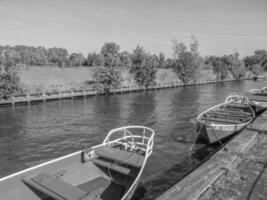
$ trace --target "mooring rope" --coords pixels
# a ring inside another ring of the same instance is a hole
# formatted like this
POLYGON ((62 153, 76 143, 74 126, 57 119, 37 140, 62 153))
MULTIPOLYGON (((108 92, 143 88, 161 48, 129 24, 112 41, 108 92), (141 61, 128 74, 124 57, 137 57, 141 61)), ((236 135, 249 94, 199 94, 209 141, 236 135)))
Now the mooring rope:
POLYGON ((197 136, 193 144, 190 146, 189 151, 189 155, 190 161, 193 165, 192 156, 192 151, 197 141, 198 137, 198 136, 200 133, 200 131, 203 127, 204 123, 203 122, 201 126, 197 131, 197 136))
POLYGON ((225 152, 226 151, 228 150, 223 143, 220 138, 216 137, 218 136, 216 135, 212 125, 210 121, 208 119, 207 122, 211 128, 213 134, 216 138, 218 142, 219 142, 225 152))

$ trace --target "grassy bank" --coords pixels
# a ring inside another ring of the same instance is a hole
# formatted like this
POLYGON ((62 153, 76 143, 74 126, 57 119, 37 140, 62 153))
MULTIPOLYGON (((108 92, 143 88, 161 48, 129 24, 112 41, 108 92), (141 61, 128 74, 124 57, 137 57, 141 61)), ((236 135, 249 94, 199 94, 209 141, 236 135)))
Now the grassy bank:
MULTIPOLYGON (((87 89, 92 86, 94 68, 88 67, 63 68, 49 67, 33 67, 26 69, 20 69, 18 73, 20 78, 23 89, 31 93, 50 92, 63 91, 74 90, 87 89)), ((176 74, 170 69, 158 69, 156 75, 156 83, 182 82, 178 78, 176 74)), ((216 75, 209 69, 201 69, 196 74, 196 78, 199 82, 212 81, 216 81, 216 75)), ((119 68, 122 75, 122 86, 131 85, 135 85, 133 77, 126 68, 119 68)), ((233 77, 229 74, 227 78, 231 79, 233 77)), ((251 73, 247 73, 247 77, 251 76, 251 73)))
MULTIPOLYGON (((91 87, 93 76, 92 78, 94 68, 83 67, 69 68, 63 68, 63 69, 51 67, 42 67, 38 68, 22 69, 18 72, 21 82, 23 88, 30 93, 42 92, 43 91, 49 92, 54 91, 61 91, 72 90, 85 89, 91 87)), ((170 69, 157 69, 156 80, 157 83, 180 82, 176 74, 170 69)), ((134 81, 132 76, 126 68, 120 68, 122 76, 122 85, 133 85, 134 81)), ((200 73, 198 80, 202 81, 209 80, 215 80, 215 77, 210 70, 205 70, 200 73)))

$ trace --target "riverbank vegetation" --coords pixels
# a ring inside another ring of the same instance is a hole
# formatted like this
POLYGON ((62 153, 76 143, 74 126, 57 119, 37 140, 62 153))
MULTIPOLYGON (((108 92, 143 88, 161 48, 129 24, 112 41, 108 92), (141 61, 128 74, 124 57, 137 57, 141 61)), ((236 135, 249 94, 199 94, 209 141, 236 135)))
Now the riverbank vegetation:
POLYGON ((144 86, 147 87, 154 84, 155 83, 156 73, 156 68, 158 64, 157 61, 156 57, 151 56, 149 53, 145 52, 144 48, 139 46, 137 46, 132 55, 132 64, 130 68, 130 73, 132 73, 134 77, 135 82, 140 86, 144 86))
POLYGON ((9 72, 0 73, 0 99, 5 99, 5 100, 10 98, 15 94, 21 92, 22 90, 20 86, 20 80, 18 75, 16 74, 18 73, 7 71, 9 72))
POLYGON ((183 83, 198 82, 212 80, 239 79, 244 77, 258 75, 267 70, 267 50, 256 50, 253 55, 240 58, 239 53, 235 51, 233 54, 220 56, 210 55, 204 57, 200 55, 198 48, 199 44, 196 38, 192 35, 190 46, 186 46, 184 42, 176 39, 172 40, 172 45, 173 53, 171 58, 166 58, 162 51, 157 55, 148 53, 145 48, 138 45, 132 52, 121 51, 119 45, 113 42, 108 42, 104 44, 99 53, 95 52, 88 53, 87 57, 78 52, 70 53, 65 49, 56 47, 51 48, 39 47, 33 47, 21 45, 13 46, 0 46, 0 86, 1 94, 0 98, 9 98, 13 95, 21 92, 34 93, 92 88, 93 87, 100 93, 104 92, 107 93, 113 88, 125 85, 136 85, 147 87, 156 83, 173 82, 179 82, 183 83))
POLYGON ((173 40, 173 69, 176 73, 181 81, 186 84, 190 82, 191 81, 196 82, 197 80, 196 72, 198 71, 201 63, 201 57, 199 56, 198 47, 198 43, 195 37, 191 36, 192 41, 190 44, 190 48, 188 51, 188 47, 181 41, 176 40, 178 39, 173 40))

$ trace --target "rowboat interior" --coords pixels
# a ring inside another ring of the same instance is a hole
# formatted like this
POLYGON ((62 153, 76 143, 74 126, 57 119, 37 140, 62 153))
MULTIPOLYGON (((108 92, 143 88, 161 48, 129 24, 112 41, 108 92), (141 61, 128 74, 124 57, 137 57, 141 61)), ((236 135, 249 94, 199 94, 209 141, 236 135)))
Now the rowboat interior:
POLYGON ((226 98, 225 102, 218 105, 212 107, 201 113, 197 118, 197 132, 201 138, 210 144, 217 142, 221 142, 224 138, 225 140, 235 133, 239 131, 255 119, 255 113, 253 109, 249 104, 249 101, 247 97, 236 95, 238 94, 231 94, 226 98))
POLYGON ((108 134, 102 144, 90 148, 86 148, 82 151, 77 152, 48 162, 22 171, 0 179, 0 199, 3 200, 55 200, 124 200, 133 193, 137 185, 146 162, 152 151, 153 145, 154 131, 149 128, 141 126, 129 126, 112 130, 108 134))
POLYGON ((267 87, 264 87, 260 89, 251 89, 247 95, 248 96, 250 101, 253 104, 251 105, 257 106, 261 106, 265 108, 267 107, 267 87))
POLYGON ((255 117, 253 112, 250 106, 248 106, 248 100, 244 100, 244 102, 240 101, 240 98, 244 98, 245 97, 238 96, 238 100, 232 97, 235 95, 230 95, 223 104, 220 105, 212 108, 200 115, 199 120, 204 121, 206 121, 217 124, 241 124, 246 123, 250 121, 255 117))
POLYGON ((260 89, 252 89, 248 92, 254 95, 263 96, 267 96, 267 87, 263 87, 260 89))

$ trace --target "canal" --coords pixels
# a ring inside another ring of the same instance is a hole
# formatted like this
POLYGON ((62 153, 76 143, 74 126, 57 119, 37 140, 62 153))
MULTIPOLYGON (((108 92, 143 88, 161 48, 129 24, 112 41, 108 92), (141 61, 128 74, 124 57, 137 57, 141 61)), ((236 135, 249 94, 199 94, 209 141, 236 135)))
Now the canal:
POLYGON ((97 96, 86 99, 57 101, 40 104, 26 106, 10 107, 0 108, 0 177, 2 177, 15 172, 35 165, 70 153, 81 149, 85 145, 92 145, 100 144, 109 130, 117 127, 129 125, 144 125, 150 127, 156 131, 155 140, 154 151, 147 164, 143 175, 142 182, 136 193, 135 200, 147 199, 154 199, 175 183, 180 178, 195 167, 198 163, 218 148, 216 145, 208 146, 200 142, 194 146, 194 154, 191 162, 189 156, 189 150, 196 140, 195 127, 190 121, 199 113, 209 107, 223 101, 228 94, 235 92, 242 94, 250 89, 262 87, 267 84, 267 80, 262 81, 237 81, 193 87, 180 88, 152 91, 111 96, 97 96))

